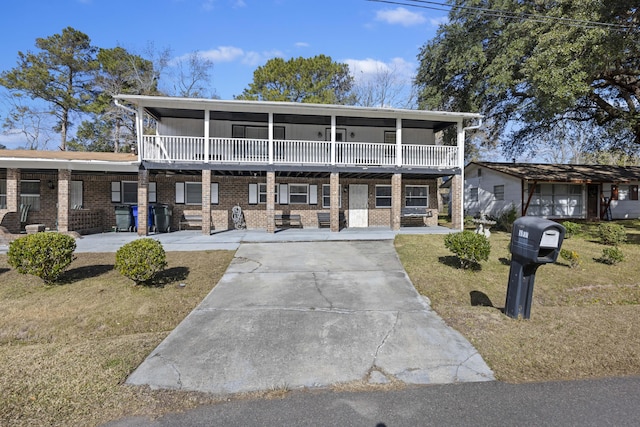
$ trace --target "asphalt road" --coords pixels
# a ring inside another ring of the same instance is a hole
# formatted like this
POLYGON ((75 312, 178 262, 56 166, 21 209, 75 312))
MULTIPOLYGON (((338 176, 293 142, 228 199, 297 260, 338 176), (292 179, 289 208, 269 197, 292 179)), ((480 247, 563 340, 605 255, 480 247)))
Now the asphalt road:
POLYGON ((582 381, 539 383, 516 385, 497 382, 471 383, 412 387, 397 391, 352 393, 324 391, 293 392, 283 399, 234 401, 200 408, 183 413, 167 415, 154 420, 146 418, 130 418, 108 424, 109 427, 174 426, 194 427, 199 426, 369 426, 373 427, 418 426, 616 426, 640 425, 640 377, 582 381))

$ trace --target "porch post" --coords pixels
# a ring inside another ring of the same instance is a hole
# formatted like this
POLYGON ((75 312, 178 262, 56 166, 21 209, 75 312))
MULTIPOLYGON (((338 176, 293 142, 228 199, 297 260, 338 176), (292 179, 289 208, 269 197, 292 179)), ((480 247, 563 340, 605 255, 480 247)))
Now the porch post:
POLYGON ((400 217, 402 206, 402 173, 393 173, 391 181, 392 181, 391 190, 391 229, 395 231, 399 230, 401 224, 400 217))
POLYGON ((266 229, 268 233, 275 233, 275 184, 276 186, 275 177, 275 172, 269 171, 266 175, 267 196, 266 205, 266 229))
POLYGON ((202 208, 202 234, 207 235, 211 235, 211 170, 207 169, 202 171, 202 208))
POLYGON ((19 233, 21 224, 20 223, 20 191, 21 169, 11 169, 7 168, 7 179, 6 183, 7 191, 6 198, 7 212, 12 214, 5 215, 6 218, 2 218, 3 223, 11 233, 19 233))
POLYGON ((145 155, 144 150, 145 150, 144 143, 144 110, 142 106, 139 106, 136 116, 136 126, 137 140, 138 148, 137 146, 138 157, 138 161, 141 162, 145 155))
POLYGON ((451 208, 452 228, 460 230, 464 229, 463 228, 463 218, 462 214, 463 210, 463 200, 462 196, 463 192, 463 179, 461 174, 457 174, 452 177, 450 190, 451 208))
POLYGON ((204 163, 209 163, 210 153, 210 146, 209 142, 210 138, 210 110, 206 109, 204 113, 205 113, 204 120, 204 163))
POLYGON ((331 148, 331 165, 335 165, 336 163, 336 116, 332 114, 331 119, 331 136, 330 140, 331 148))
POLYGON ((340 210, 340 200, 341 196, 340 192, 339 173, 337 172, 332 172, 330 175, 330 230, 333 232, 339 232, 340 230, 339 214, 340 210))
POLYGON ((71 170, 64 170, 60 169, 58 172, 58 219, 57 227, 58 231, 64 233, 70 231, 70 192, 71 170))
POLYGON ((273 142, 274 132, 273 113, 269 111, 268 116, 268 163, 273 165, 274 159, 274 140, 273 142))
POLYGON ((147 236, 149 227, 148 226, 148 189, 149 177, 148 170, 141 166, 138 173, 138 223, 137 232, 138 236, 147 236))
POLYGON ((401 168, 403 162, 402 153, 402 119, 397 117, 396 122, 396 166, 401 168))

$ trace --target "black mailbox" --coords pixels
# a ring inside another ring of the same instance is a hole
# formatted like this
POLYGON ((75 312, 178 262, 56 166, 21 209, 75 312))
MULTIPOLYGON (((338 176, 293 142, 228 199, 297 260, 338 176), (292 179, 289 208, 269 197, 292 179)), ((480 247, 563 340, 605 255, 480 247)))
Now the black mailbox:
POLYGON ((565 227, 555 222, 541 218, 524 216, 514 221, 511 239, 510 249, 512 256, 505 308, 505 315, 514 318, 530 318, 530 313, 536 269, 542 264, 553 263, 557 260, 565 234, 565 227))

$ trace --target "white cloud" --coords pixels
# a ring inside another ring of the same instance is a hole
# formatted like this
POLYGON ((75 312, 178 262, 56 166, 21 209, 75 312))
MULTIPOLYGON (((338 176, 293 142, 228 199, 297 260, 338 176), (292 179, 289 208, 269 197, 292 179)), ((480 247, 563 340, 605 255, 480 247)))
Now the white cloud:
POLYGON ((243 0, 235 0, 234 3, 234 8, 240 8, 245 7, 247 6, 245 1, 243 0))
POLYGON ((296 42, 295 45, 295 47, 301 48, 305 48, 310 46, 310 44, 305 42, 296 42))
MULTIPOLYGON (((210 60, 215 63, 226 62, 233 62, 241 58, 245 55, 244 51, 240 48, 231 46, 220 46, 218 48, 206 51, 199 52, 202 57, 210 60)), ((184 58, 184 56, 180 58, 184 58)))
MULTIPOLYGON (((253 66, 262 65, 268 60, 275 57, 282 57, 284 56, 282 52, 278 50, 260 52, 252 51, 245 51, 239 47, 229 46, 219 46, 217 48, 205 51, 199 51, 198 53, 202 58, 210 60, 215 64, 222 63, 227 63, 238 62, 247 65, 253 66)), ((175 58, 171 61, 171 65, 175 65, 180 61, 188 60, 191 54, 185 54, 175 58)))
POLYGON ((429 19, 430 24, 435 27, 439 27, 441 25, 446 24, 450 21, 449 20, 447 16, 443 16, 438 18, 433 18, 429 19))
POLYGON ((426 18, 421 14, 416 12, 412 12, 402 7, 397 7, 399 8, 382 10, 376 12, 376 20, 385 22, 393 25, 398 24, 407 27, 421 24, 426 22, 426 18))
POLYGON ((246 52, 241 62, 246 65, 255 66, 263 65, 270 59, 277 57, 282 57, 284 56, 282 52, 277 50, 272 51, 258 52, 254 51, 246 52))
POLYGON ((380 73, 394 73, 399 79, 409 81, 414 77, 416 64, 407 61, 402 58, 397 57, 388 62, 385 62, 371 58, 361 59, 349 59, 342 61, 348 64, 350 71, 356 81, 360 81, 369 79, 380 73))

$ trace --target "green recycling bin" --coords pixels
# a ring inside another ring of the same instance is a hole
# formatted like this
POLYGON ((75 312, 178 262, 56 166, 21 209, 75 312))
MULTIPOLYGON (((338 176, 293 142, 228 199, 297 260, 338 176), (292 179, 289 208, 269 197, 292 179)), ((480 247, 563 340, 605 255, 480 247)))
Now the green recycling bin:
POLYGON ((170 231, 172 212, 170 205, 155 205, 153 209, 154 223, 156 232, 165 233, 170 231))

